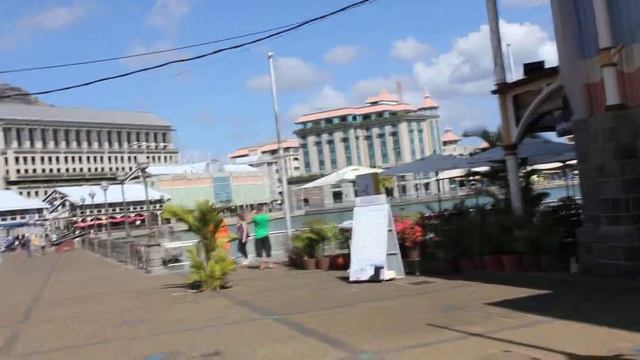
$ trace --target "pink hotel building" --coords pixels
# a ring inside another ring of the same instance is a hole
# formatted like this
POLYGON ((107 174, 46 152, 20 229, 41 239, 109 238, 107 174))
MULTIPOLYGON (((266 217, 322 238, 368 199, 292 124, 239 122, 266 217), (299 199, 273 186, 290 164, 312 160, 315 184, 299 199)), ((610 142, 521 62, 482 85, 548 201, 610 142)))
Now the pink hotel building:
POLYGON ((366 99, 366 106, 341 108, 302 115, 295 123, 300 126, 294 133, 299 137, 302 150, 301 154, 306 174, 329 173, 351 165, 374 167, 386 167, 412 161, 431 154, 441 152, 438 105, 429 95, 425 95, 420 106, 417 108, 400 100, 384 90, 379 95, 366 99))

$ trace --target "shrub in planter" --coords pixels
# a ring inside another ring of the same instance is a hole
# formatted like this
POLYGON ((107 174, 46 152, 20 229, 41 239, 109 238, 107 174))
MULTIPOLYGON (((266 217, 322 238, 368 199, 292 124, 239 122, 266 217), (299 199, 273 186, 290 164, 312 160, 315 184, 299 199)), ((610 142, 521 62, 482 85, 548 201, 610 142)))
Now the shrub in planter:
POLYGON ((334 254, 331 258, 330 269, 333 270, 346 270, 349 268, 350 262, 350 258, 348 253, 341 253, 337 254, 334 254))
POLYGON ((339 229, 334 225, 329 225, 320 221, 310 221, 305 224, 306 230, 296 234, 292 238, 292 244, 294 249, 303 255, 303 267, 308 270, 318 268, 325 270, 329 270, 330 260, 331 254, 325 254, 325 244, 329 242, 332 245, 339 233, 339 229))
POLYGON ((396 219, 395 224, 396 232, 400 245, 404 250, 408 259, 411 260, 416 260, 420 259, 420 252, 422 243, 424 240, 424 233, 422 227, 420 226, 414 221, 410 219, 396 219))

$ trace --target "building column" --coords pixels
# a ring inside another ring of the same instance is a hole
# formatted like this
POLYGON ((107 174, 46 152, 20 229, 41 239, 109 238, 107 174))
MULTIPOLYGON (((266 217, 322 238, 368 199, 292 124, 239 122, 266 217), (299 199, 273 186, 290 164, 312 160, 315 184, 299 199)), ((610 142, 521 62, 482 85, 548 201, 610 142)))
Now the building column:
POLYGON ((315 135, 311 135, 307 137, 306 147, 307 145, 308 149, 309 159, 311 173, 319 173, 319 163, 318 154, 315 143, 316 141, 316 137, 315 135))
POLYGON ((400 144, 401 153, 402 159, 398 162, 407 162, 411 161, 411 153, 409 135, 408 129, 408 125, 406 121, 402 121, 398 126, 398 133, 400 144))
POLYGON ((109 144, 109 140, 108 138, 109 136, 108 131, 103 129, 104 130, 99 130, 101 147, 104 149, 108 149, 110 148, 109 144))
POLYGON ((58 140, 60 148, 65 149, 69 147, 69 140, 68 135, 73 131, 66 129, 58 129, 58 140))
POLYGON ((18 148, 17 135, 17 128, 13 127, 11 129, 10 127, 9 138, 9 143, 8 145, 13 149, 18 148))
POLYGON ((343 168, 347 166, 346 157, 343 140, 344 136, 342 131, 337 131, 333 133, 333 138, 335 146, 336 153, 337 163, 338 168, 343 168))
POLYGON ((118 130, 111 130, 110 134, 111 140, 111 149, 119 149, 120 147, 120 145, 117 140, 118 140, 117 137, 118 130))
POLYGON ((416 160, 424 156, 425 155, 421 152, 420 145, 419 133, 417 123, 414 122, 409 125, 411 126, 413 130, 414 144, 414 150, 416 155, 417 153, 416 160))
MULTIPOLYGON (((34 144, 32 144, 33 147, 37 149, 42 149, 46 144, 46 140, 42 138, 43 129, 41 128, 34 128, 33 130, 34 134, 33 138, 34 140, 34 144)), ((45 137, 47 133, 45 129, 45 137)))
POLYGON ((98 130, 90 130, 89 134, 90 138, 89 140, 91 145, 91 148, 95 149, 99 149, 100 146, 100 142, 98 138, 98 130))
MULTIPOLYGON (((9 134, 8 131, 8 129, 2 126, 0 126, 0 149, 5 149, 7 146, 6 142, 11 141, 8 138, 5 142, 5 133, 6 135, 7 139, 9 134)), ((0 172, 0 177, 4 176, 1 173, 0 172)))
POLYGON ((347 141, 349 141, 350 147, 351 157, 352 161, 352 165, 359 166, 360 162, 358 158, 357 143, 355 133, 355 129, 352 128, 348 130, 348 137, 347 141))
POLYGON ((379 138, 378 137, 380 134, 380 128, 376 127, 372 129, 372 138, 374 150, 374 154, 376 163, 372 166, 377 166, 382 164, 381 143, 379 138))
POLYGON ((31 142, 29 134, 29 128, 21 128, 20 130, 22 134, 22 148, 27 148, 25 149, 31 148, 32 145, 31 142))
POLYGON ((390 125, 386 125, 388 126, 385 126, 385 136, 384 140, 386 143, 389 162, 389 164, 395 165, 396 163, 395 154, 393 144, 393 137, 391 136, 392 128, 390 125))
MULTIPOLYGON (((56 135, 53 128, 47 128, 45 132, 45 139, 46 147, 50 149, 52 149, 56 148, 56 144, 55 137, 56 135)), ((60 145, 58 141, 58 146, 60 145)), ((59 136, 58 139, 59 141, 59 136)))
POLYGON ((321 146, 323 147, 323 151, 325 167, 325 171, 331 172, 333 169, 331 162, 330 151, 329 146, 327 141, 329 140, 329 136, 326 132, 321 135, 321 139, 322 141, 321 146))
POLYGON ((69 134, 67 141, 68 141, 68 147, 71 148, 78 148, 78 140, 76 137, 76 130, 74 129, 70 129, 68 134, 69 134))

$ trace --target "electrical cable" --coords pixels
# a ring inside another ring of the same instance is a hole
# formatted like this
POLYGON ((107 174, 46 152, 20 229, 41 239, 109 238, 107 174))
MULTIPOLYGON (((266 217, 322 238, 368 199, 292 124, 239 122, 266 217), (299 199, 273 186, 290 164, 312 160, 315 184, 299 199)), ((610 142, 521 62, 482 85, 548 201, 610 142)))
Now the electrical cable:
POLYGON ((0 99, 24 96, 33 96, 50 94, 84 87, 141 73, 165 67, 174 64, 188 62, 215 55, 224 52, 241 48, 258 43, 262 42, 269 39, 280 36, 308 25, 371 2, 372 0, 360 0, 328 13, 300 22, 295 25, 289 27, 261 37, 242 43, 218 49, 198 55, 169 61, 155 65, 138 69, 123 73, 100 78, 82 83, 36 92, 28 92, 9 94, 0 96, 0 99))

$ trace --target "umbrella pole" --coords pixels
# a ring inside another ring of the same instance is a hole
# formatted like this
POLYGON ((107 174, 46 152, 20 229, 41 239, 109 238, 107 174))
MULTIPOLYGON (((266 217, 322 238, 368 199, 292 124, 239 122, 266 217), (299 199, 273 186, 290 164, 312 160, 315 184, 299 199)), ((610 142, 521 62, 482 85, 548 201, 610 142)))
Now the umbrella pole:
POLYGON ((436 176, 437 192, 438 208, 438 212, 442 212, 442 208, 441 191, 441 187, 439 177, 439 172, 436 172, 436 176))

